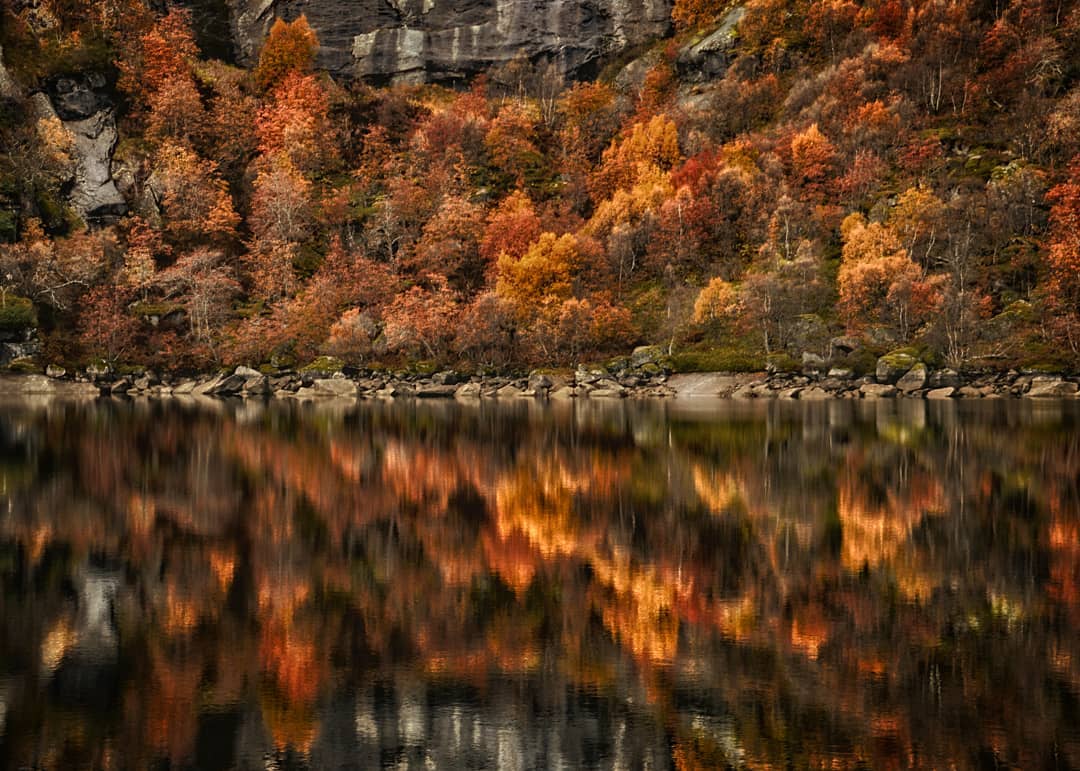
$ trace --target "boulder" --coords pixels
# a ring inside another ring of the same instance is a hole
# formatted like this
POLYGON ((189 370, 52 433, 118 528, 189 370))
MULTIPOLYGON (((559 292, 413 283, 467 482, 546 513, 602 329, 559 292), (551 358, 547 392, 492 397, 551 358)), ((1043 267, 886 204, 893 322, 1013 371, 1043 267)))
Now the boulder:
POLYGON ((377 391, 375 395, 381 398, 398 398, 412 395, 412 388, 406 384, 398 382, 389 382, 382 388, 377 391))
POLYGON ((314 380, 312 388, 318 393, 325 396, 344 398, 355 398, 357 395, 357 387, 355 383, 345 378, 323 378, 314 380))
POLYGON ((432 383, 418 385, 414 393, 417 398, 451 398, 455 396, 459 387, 453 384, 441 384, 432 383))
POLYGON ((910 393, 926 387, 928 374, 926 366, 920 362, 916 364, 897 380, 895 384, 898 390, 905 393, 910 393))
POLYGON ((534 371, 533 373, 530 373, 528 380, 528 387, 530 390, 537 391, 550 389, 555 384, 550 376, 544 373, 534 371))
POLYGON ((890 384, 870 383, 865 383, 859 389, 863 397, 867 399, 890 398, 895 396, 897 392, 896 387, 890 384))
POLYGON ((854 372, 849 368, 831 367, 827 373, 827 378, 842 380, 851 380, 854 376, 854 372))
POLYGON ((247 382, 247 378, 242 375, 227 375, 220 379, 216 386, 211 390, 206 393, 213 395, 219 395, 223 396, 239 394, 244 388, 247 382))
POLYGON ((271 388, 268 376, 257 374, 253 376, 246 376, 244 384, 241 390, 241 394, 253 396, 264 395, 271 393, 271 388))
POLYGON ((513 398, 521 396, 524 390, 511 384, 506 384, 498 389, 494 395, 498 398, 513 398))
POLYGON ((194 392, 195 382, 188 380, 180 383, 173 388, 173 395, 188 395, 194 392))
POLYGON ((193 388, 191 393, 195 395, 209 395, 215 392, 226 376, 222 374, 218 374, 208 380, 197 383, 193 388))
POLYGON ((256 377, 262 377, 264 374, 253 368, 241 365, 234 370, 234 374, 240 376, 249 378, 256 377))
POLYGON ((801 357, 802 363, 802 368, 804 372, 817 372, 824 371, 827 367, 827 363, 824 357, 811 352, 803 352, 801 357))
POLYGON ((830 343, 830 355, 851 353, 861 347, 860 341, 856 337, 848 336, 840 336, 831 338, 830 343))
POLYGON ((917 359, 909 353, 897 351, 886 354, 878 359, 875 374, 877 381, 886 384, 894 384, 918 363, 917 359))
POLYGON ((462 384, 455 389, 454 397, 460 399, 471 399, 480 398, 481 394, 481 387, 479 383, 473 383, 472 382, 462 384))
POLYGON ((961 379, 959 373, 955 370, 948 368, 935 371, 929 375, 928 386, 933 389, 938 389, 946 387, 959 387, 961 384, 961 379))
POLYGON ((66 374, 66 370, 64 368, 57 365, 50 364, 46 367, 45 372, 46 376, 50 378, 57 379, 63 378, 66 374))
POLYGON ((555 400, 574 398, 578 396, 578 389, 572 386, 565 385, 550 392, 549 398, 555 400))
POLYGON ((627 393, 623 387, 616 384, 616 387, 602 387, 596 388, 588 392, 588 398, 624 398, 627 393))
POLYGON ((1024 395, 1030 398, 1066 398, 1075 396, 1080 388, 1077 383, 1065 380, 1058 376, 1037 376, 1032 379, 1030 388, 1024 395))
POLYGON ((662 365, 666 361, 667 357, 663 346, 640 346, 633 349, 630 358, 630 364, 632 368, 640 368, 648 364, 662 365))
POLYGON ((445 370, 434 374, 431 378, 432 383, 441 386, 453 386, 463 383, 467 380, 466 376, 452 370, 445 370))
POLYGON ((926 393, 926 398, 930 400, 935 400, 952 399, 956 389, 951 386, 946 386, 940 388, 932 389, 926 393))
POLYGON ((965 385, 956 390, 954 394, 955 397, 964 398, 982 398, 983 396, 981 390, 973 386, 965 385))
POLYGON ((798 394, 798 399, 802 401, 821 401, 830 399, 833 396, 829 392, 819 387, 811 387, 803 390, 798 394))

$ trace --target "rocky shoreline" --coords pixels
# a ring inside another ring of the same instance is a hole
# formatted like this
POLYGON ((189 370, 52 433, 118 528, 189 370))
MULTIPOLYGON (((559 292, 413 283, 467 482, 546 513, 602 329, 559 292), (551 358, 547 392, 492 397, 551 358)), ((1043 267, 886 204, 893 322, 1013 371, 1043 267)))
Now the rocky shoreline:
POLYGON ((340 399, 539 399, 706 398, 803 400, 911 398, 915 399, 1080 398, 1080 376, 1021 371, 962 373, 949 369, 933 369, 907 355, 890 354, 879 359, 874 374, 858 376, 848 369, 821 366, 811 360, 801 372, 721 373, 673 373, 654 357, 636 353, 632 356, 598 367, 581 367, 571 372, 535 371, 526 376, 471 375, 448 370, 427 374, 354 369, 286 371, 270 374, 246 367, 201 377, 181 378, 147 372, 135 375, 117 375, 102 367, 72 374, 51 366, 44 375, 9 376, 0 382, 0 394, 46 394, 92 397, 103 395, 159 397, 195 396, 309 400, 340 399))

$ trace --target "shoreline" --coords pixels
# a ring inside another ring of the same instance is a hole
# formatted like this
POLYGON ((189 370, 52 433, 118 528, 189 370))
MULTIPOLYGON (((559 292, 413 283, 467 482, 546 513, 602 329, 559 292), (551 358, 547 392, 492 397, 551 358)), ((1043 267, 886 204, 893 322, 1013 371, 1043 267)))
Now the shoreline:
POLYGON ((152 374, 124 375, 98 372, 70 374, 54 369, 48 374, 11 374, 0 377, 0 396, 49 395, 60 397, 138 396, 147 397, 200 396, 257 399, 329 400, 396 399, 551 399, 755 399, 801 401, 900 399, 953 400, 1023 398, 1080 399, 1080 376, 1016 371, 964 375, 950 370, 931 371, 920 364, 900 375, 880 371, 874 375, 856 376, 844 371, 789 373, 733 373, 729 372, 667 373, 630 367, 618 372, 581 368, 570 374, 533 373, 527 376, 489 376, 469 375, 448 370, 430 374, 389 373, 360 370, 347 375, 342 372, 286 372, 270 375, 245 367, 217 374, 180 378, 152 374))

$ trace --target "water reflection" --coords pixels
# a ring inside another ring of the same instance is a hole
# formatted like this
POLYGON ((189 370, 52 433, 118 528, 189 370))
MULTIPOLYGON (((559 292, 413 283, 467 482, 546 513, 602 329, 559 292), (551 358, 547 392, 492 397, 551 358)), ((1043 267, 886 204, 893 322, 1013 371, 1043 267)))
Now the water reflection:
POLYGON ((350 408, 195 402, 3 407, 0 411, 0 765, 69 768, 437 767, 442 768, 955 767, 1080 768, 1080 415, 1075 404, 957 404, 914 402, 799 404, 364 404, 350 408))

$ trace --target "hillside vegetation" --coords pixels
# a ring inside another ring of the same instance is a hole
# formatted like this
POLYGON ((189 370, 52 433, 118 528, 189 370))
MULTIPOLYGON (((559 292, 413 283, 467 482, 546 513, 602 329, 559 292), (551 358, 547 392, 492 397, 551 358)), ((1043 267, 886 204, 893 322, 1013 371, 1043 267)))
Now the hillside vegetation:
POLYGON ((566 83, 544 62, 513 61, 453 90, 431 86, 376 87, 333 80, 312 68, 318 40, 304 19, 277 23, 251 71, 203 58, 182 8, 156 15, 139 0, 53 0, 32 5, 5 2, 0 37, 10 87, 0 109, 0 312, 38 324, 44 362, 190 368, 234 364, 295 366, 327 354, 353 364, 397 366, 422 361, 468 368, 561 366, 627 352, 638 344, 662 344, 683 368, 726 369, 797 366, 803 353, 831 355, 838 335, 853 359, 909 346, 925 359, 960 368, 1025 366, 1076 370, 1080 355, 1080 6, 1068 0, 881 0, 751 0, 736 10, 692 0, 674 6, 675 34, 632 61, 613 62, 596 82, 566 83), (67 203, 79 150, 64 124, 35 110, 30 96, 63 75, 103 74, 120 130, 112 165, 129 213, 84 223, 67 203))

